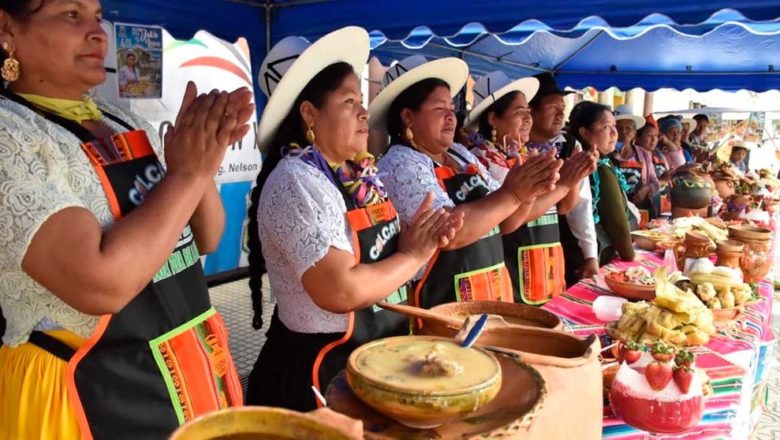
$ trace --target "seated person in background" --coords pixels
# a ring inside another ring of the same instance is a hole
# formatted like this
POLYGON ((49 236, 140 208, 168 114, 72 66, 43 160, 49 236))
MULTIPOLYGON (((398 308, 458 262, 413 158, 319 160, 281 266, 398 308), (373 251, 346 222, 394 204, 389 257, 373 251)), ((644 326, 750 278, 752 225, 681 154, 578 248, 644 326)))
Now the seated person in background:
POLYGON ((659 139, 659 148, 666 158, 671 168, 674 169, 687 163, 691 163, 693 159, 690 153, 685 150, 682 137, 682 122, 676 116, 670 115, 658 120, 659 130, 660 134, 659 139))

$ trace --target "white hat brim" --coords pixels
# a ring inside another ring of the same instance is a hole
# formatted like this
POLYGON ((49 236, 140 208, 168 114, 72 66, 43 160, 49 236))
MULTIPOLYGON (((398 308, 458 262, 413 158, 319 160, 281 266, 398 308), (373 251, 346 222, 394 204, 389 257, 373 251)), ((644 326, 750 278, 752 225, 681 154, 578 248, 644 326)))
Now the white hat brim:
POLYGON ((418 66, 404 73, 386 86, 372 101, 369 106, 370 124, 373 129, 380 130, 386 130, 387 114, 389 108, 398 96, 409 87, 420 81, 431 78, 441 79, 449 85, 451 96, 455 96, 466 83, 468 76, 468 65, 460 59, 450 57, 431 61, 418 66))
POLYGON ((509 93, 516 91, 522 92, 529 103, 533 99, 540 87, 539 81, 535 78, 531 77, 526 77, 514 81, 500 89, 496 92, 485 98, 469 113, 468 118, 465 124, 468 127, 473 127, 477 125, 482 114, 485 111, 494 103, 509 93))
POLYGON ((365 29, 355 26, 348 26, 325 35, 313 43, 301 53, 283 76, 272 93, 263 112, 258 129, 257 141, 260 149, 265 150, 276 134, 282 122, 286 118, 304 87, 318 74, 327 67, 338 62, 345 62, 351 65, 359 78, 367 62, 370 49, 370 41, 369 36, 365 29))
POLYGON ((626 114, 622 115, 615 116, 615 121, 626 120, 630 120, 634 121, 637 130, 643 128, 647 122, 646 119, 635 115, 626 114))

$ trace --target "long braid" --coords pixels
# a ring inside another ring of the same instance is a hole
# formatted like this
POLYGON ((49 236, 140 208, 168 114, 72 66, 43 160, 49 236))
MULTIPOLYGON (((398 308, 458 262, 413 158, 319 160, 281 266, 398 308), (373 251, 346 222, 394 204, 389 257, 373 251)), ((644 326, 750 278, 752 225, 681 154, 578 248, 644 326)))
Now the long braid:
POLYGON ((263 325, 263 318, 262 276, 267 272, 266 262, 262 252, 262 243, 259 236, 259 226, 257 216, 259 208, 259 203, 263 188, 270 175, 282 159, 282 148, 292 143, 306 146, 305 125, 298 109, 305 100, 313 103, 316 108, 321 108, 324 103, 326 95, 337 88, 348 74, 355 75, 352 66, 346 63, 338 62, 324 69, 310 81, 296 100, 290 112, 280 126, 270 145, 270 149, 256 180, 256 185, 250 195, 250 205, 248 211, 248 241, 249 283, 254 314, 252 325, 254 329, 261 329, 263 325))

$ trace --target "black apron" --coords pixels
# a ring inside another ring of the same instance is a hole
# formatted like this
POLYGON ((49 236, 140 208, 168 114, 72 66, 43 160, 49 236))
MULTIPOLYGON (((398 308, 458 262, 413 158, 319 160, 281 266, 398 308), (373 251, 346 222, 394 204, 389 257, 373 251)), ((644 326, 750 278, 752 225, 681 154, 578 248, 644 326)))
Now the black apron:
MULTIPOLYGON (((408 319, 402 315, 381 309, 377 305, 349 313, 347 332, 306 334, 289 330, 278 317, 278 310, 274 311, 266 342, 251 373, 246 404, 276 406, 301 411, 308 411, 320 406, 310 387, 315 386, 324 394, 332 379, 346 367, 347 360, 352 351, 365 343, 386 337, 408 334, 410 330, 408 319)), ((358 208, 342 184, 337 184, 348 210, 346 216, 351 230, 356 263, 371 264, 385 259, 397 251, 400 228, 400 223, 394 206, 390 200, 372 207, 358 208)), ((404 303, 407 299, 407 286, 402 286, 385 299, 391 303, 404 303)))
POLYGON ((557 207, 553 206, 542 216, 523 225, 513 232, 502 237, 504 254, 508 271, 511 278, 515 302, 533 305, 541 305, 562 293, 566 290, 565 276, 565 262, 563 249, 560 242, 560 236, 557 207))
MULTIPOLYGON (((171 256, 145 288, 117 314, 102 316, 96 329, 83 346, 75 352, 45 333, 34 332, 30 342, 69 362, 67 378, 71 404, 77 417, 83 438, 128 438, 165 439, 180 425, 210 411, 243 404, 242 390, 234 363, 229 352, 227 331, 221 317, 211 305, 198 251, 191 230, 187 226, 171 256)), ((136 130, 112 115, 105 114, 131 131, 105 139, 96 139, 93 134, 77 123, 38 109, 16 95, 6 93, 7 97, 29 108, 68 130, 82 141, 82 148, 97 173, 115 219, 119 220, 137 207, 162 179, 165 172, 144 131, 136 130)))
MULTIPOLYGON (((628 191, 626 195, 629 200, 633 199, 634 195, 642 188, 643 184, 642 176, 644 167, 642 163, 638 159, 636 151, 634 149, 634 156, 626 160, 617 159, 613 160, 615 166, 622 172, 626 179, 628 186, 628 191)), ((636 205, 640 214, 639 227, 641 227, 650 220, 652 213, 652 205, 650 201, 650 196, 636 205)), ((635 146, 632 148, 641 148, 635 146)))
MULTIPOLYGON (((438 250, 429 262, 422 278, 416 283, 414 296, 411 302, 418 307, 429 308, 445 303, 476 300, 513 302, 511 281, 504 263, 504 253, 499 227, 497 226, 485 236, 472 244, 456 250, 438 250)), ((472 202, 487 196, 490 192, 486 182, 479 172, 478 168, 456 152, 450 149, 449 154, 459 159, 467 168, 459 173, 449 167, 436 164, 434 171, 441 187, 456 205, 472 202)))

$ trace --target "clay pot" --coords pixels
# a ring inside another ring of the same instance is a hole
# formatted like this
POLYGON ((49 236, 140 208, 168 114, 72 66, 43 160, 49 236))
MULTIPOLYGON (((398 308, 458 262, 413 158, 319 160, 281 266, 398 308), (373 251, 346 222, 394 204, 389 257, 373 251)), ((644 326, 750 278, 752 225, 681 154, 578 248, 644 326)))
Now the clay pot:
MULTIPOLYGON (((554 439, 601 439, 603 402, 602 395, 602 376, 601 365, 598 359, 600 344, 598 338, 592 336, 585 340, 561 331, 524 327, 497 327, 485 330, 477 341, 479 345, 499 347, 503 350, 518 354, 523 361, 528 363, 538 371, 545 380, 548 393, 541 409, 536 415, 528 431, 522 438, 543 440, 554 439)), ((458 330, 447 329, 446 333, 439 336, 453 337, 458 330)))
POLYGON ((194 440, 258 438, 291 439, 315 438, 326 440, 347 440, 354 439, 351 433, 338 427, 332 426, 311 415, 280 408, 262 407, 239 407, 213 412, 199 417, 178 428, 169 440, 194 440))
MULTIPOLYGON (((470 315, 491 314, 502 316, 507 324, 534 327, 557 329, 562 329, 563 325, 560 319, 554 314, 540 308, 523 304, 489 301, 467 301, 442 304, 430 309, 434 312, 462 319, 470 315)), ((431 326, 427 334, 439 334, 443 332, 444 323, 439 322, 425 321, 425 326, 431 326)))
POLYGON ((726 240, 719 243, 718 244, 716 249, 717 259, 716 265, 738 269, 740 268, 740 262, 744 249, 744 244, 734 240, 726 240))
POLYGON ((746 283, 754 283, 759 281, 766 277, 771 268, 773 257, 771 249, 771 230, 750 225, 729 226, 729 238, 745 244, 740 261, 740 266, 746 283))
POLYGON ((672 187, 670 192, 672 208, 699 209, 708 208, 711 204, 714 187, 711 181, 700 176, 691 173, 677 174, 672 180, 672 187))

